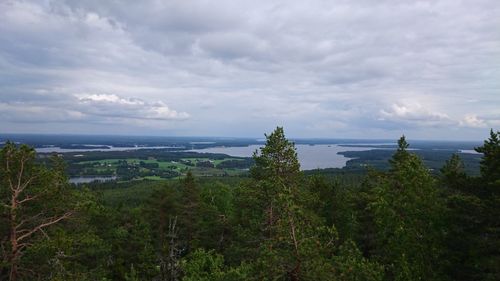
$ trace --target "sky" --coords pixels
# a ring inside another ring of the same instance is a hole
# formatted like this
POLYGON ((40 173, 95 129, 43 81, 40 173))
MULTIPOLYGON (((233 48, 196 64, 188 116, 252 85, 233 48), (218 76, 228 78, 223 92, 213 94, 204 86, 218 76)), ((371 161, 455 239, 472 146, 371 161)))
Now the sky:
POLYGON ((200 0, 48 1, 22 1, 0 0, 0 133, 116 134, 122 135, 207 136, 260 137, 277 126, 284 126, 287 136, 298 138, 396 138, 402 134, 415 139, 481 140, 488 136, 490 128, 500 130, 500 0, 381 0, 273 1, 200 0))

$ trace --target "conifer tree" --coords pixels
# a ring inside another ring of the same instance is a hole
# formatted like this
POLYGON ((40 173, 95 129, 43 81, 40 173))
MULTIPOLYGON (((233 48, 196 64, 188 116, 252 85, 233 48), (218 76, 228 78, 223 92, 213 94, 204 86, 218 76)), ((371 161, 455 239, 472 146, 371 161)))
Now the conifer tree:
POLYGON ((198 236, 198 231, 200 204, 200 192, 194 176, 190 170, 187 173, 185 178, 181 180, 180 193, 180 202, 179 227, 179 231, 180 239, 185 242, 187 253, 194 247, 196 247, 198 236))
POLYGON ((476 148, 476 151, 483 154, 480 164, 481 177, 474 188, 476 194, 481 200, 484 207, 483 213, 476 218, 482 222, 481 233, 479 240, 479 244, 478 267, 481 269, 484 280, 500 280, 500 184, 500 131, 495 132, 491 129, 489 139, 484 141, 483 146, 476 148))
POLYGON ((67 187, 67 182, 62 169, 63 165, 56 163, 55 168, 50 169, 35 163, 35 150, 25 145, 18 146, 11 142, 7 142, 0 152, 0 230, 2 231, 0 245, 2 260, 0 271, 0 278, 15 281, 25 272, 22 263, 23 254, 41 238, 49 238, 45 230, 68 219, 73 215, 71 195, 67 187))
POLYGON ((442 181, 445 186, 452 189, 457 190, 465 187, 467 178, 465 171, 463 162, 458 154, 453 154, 450 159, 446 161, 444 166, 440 170, 442 177, 442 181))
POLYGON ((398 148, 391 161, 391 169, 388 174, 377 179, 369 208, 373 213, 376 227, 377 251, 380 260, 386 267, 389 280, 439 280, 442 276, 439 260, 443 252, 442 205, 434 180, 418 156, 407 151, 408 144, 403 136, 398 142, 398 148))
POLYGON ((476 151, 483 154, 480 164, 481 176, 484 181, 490 183, 497 183, 500 179, 500 131, 495 132, 491 129, 489 139, 484 141, 483 146, 475 148, 476 151))
POLYGON ((258 205, 262 206, 260 230, 262 239, 260 250, 255 267, 257 280, 314 280, 321 276, 332 276, 334 272, 331 263, 327 259, 331 253, 336 235, 334 229, 322 226, 318 216, 309 210, 304 202, 310 197, 301 180, 302 176, 294 144, 285 138, 283 128, 278 127, 274 132, 266 136, 267 141, 264 147, 254 154, 255 165, 251 170, 251 174, 254 180, 252 187, 253 193, 258 198, 258 205))
POLYGON ((491 130, 489 139, 485 140, 483 146, 477 147, 476 151, 483 154, 480 163, 480 177, 471 177, 466 175, 463 169, 463 164, 458 155, 454 155, 446 163, 441 170, 442 176, 441 184, 447 188, 447 205, 448 209, 446 222, 448 235, 446 240, 449 265, 447 271, 452 280, 498 280, 500 276, 500 251, 500 224, 498 218, 500 214, 499 178, 500 164, 500 147, 499 132, 495 133, 491 130))

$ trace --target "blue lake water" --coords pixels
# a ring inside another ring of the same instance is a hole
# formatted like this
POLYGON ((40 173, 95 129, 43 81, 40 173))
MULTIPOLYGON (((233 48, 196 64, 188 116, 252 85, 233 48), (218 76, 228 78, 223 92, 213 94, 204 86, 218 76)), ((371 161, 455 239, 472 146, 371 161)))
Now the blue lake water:
MULTIPOLYGON (((376 149, 372 147, 343 147, 337 144, 319 144, 315 145, 297 144, 296 146, 300 163, 303 170, 308 170, 320 168, 342 168, 350 158, 345 157, 337 152, 352 151, 362 151, 376 149)), ((35 148, 37 152, 44 153, 57 152, 55 153, 96 151, 122 151, 144 149, 180 148, 181 147, 163 146, 156 146, 146 147, 142 146, 124 147, 118 147, 108 146, 108 148, 91 148, 77 149, 70 148, 68 149, 55 146, 47 146, 49 147, 35 148)), ((238 157, 251 157, 254 151, 261 147, 261 145, 250 145, 248 146, 240 147, 236 146, 228 147, 215 147, 200 149, 194 149, 189 151, 204 153, 220 153, 238 157)), ((78 179, 79 182, 89 182, 93 180, 85 179, 78 179)))
POLYGON ((109 148, 100 148, 101 145, 85 145, 90 147, 95 146, 97 148, 62 148, 55 146, 49 146, 45 147, 35 148, 36 151, 40 153, 50 153, 54 152, 56 153, 77 152, 100 151, 125 151, 143 149, 163 149, 174 148, 178 149, 184 147, 162 146, 140 146, 122 147, 106 146, 109 148))
POLYGON ((461 153, 468 154, 477 154, 479 155, 483 153, 480 153, 474 150, 470 150, 466 149, 464 150, 460 150, 461 153))
POLYGON ((103 182, 115 180, 118 178, 115 176, 83 176, 81 177, 73 177, 69 179, 69 182, 75 184, 79 184, 88 183, 96 181, 103 182))
MULTIPOLYGON (((309 145, 299 144, 296 145, 298 157, 301 165, 301 170, 310 170, 320 168, 341 168, 345 166, 347 161, 351 159, 337 153, 339 152, 352 151, 362 151, 375 149, 371 147, 344 147, 334 144, 309 145)), ((261 147, 260 145, 249 145, 251 146, 239 147, 216 147, 201 149, 195 149, 190 151, 202 153, 220 153, 238 157, 251 157, 255 151, 261 147)))

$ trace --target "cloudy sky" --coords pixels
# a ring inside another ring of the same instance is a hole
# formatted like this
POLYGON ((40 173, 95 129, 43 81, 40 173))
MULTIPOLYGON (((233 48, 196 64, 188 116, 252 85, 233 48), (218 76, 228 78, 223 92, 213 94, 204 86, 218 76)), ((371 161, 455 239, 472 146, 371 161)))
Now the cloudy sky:
POLYGON ((0 0, 0 132, 19 133, 110 134, 204 136, 259 136, 282 124, 290 137, 379 138, 394 138, 404 133, 414 139, 483 139, 491 128, 500 130, 500 0, 431 0, 425 1, 379 0, 275 1, 195 0, 107 1, 97 0, 79 1, 24 1, 0 0))

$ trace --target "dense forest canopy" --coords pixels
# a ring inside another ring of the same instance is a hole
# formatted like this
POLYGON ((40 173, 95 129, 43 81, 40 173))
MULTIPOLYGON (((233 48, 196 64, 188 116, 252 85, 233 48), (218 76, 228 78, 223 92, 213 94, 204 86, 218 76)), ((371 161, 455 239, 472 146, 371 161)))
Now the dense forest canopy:
MULTIPOLYGON (((48 161, 37 161, 34 148, 7 142, 0 152, 0 280, 249 280, 496 280, 500 280, 500 140, 500 132, 491 131, 490 136, 476 151, 482 153, 479 176, 466 173, 463 162, 457 154, 453 155, 437 173, 432 173, 419 156, 409 149, 410 145, 403 135, 384 172, 373 168, 365 175, 344 173, 333 178, 317 173, 301 172, 294 143, 286 139, 283 128, 279 127, 266 137, 265 144, 250 162, 239 159, 226 160, 220 155, 220 163, 200 161, 201 166, 216 165, 229 166, 252 165, 249 175, 215 179, 198 177, 188 169, 182 178, 162 181, 129 181, 125 183, 97 183, 76 187, 68 183, 64 161, 56 155, 48 161)), ((154 169, 160 164, 143 161, 138 167, 154 169)))

